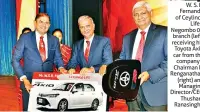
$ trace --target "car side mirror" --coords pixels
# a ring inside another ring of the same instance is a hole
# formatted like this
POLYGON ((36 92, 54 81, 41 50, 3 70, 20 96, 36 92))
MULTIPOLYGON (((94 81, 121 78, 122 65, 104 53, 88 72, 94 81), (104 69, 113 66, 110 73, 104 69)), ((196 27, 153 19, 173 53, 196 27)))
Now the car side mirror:
POLYGON ((72 93, 73 94, 79 91, 75 88, 73 88, 72 93))

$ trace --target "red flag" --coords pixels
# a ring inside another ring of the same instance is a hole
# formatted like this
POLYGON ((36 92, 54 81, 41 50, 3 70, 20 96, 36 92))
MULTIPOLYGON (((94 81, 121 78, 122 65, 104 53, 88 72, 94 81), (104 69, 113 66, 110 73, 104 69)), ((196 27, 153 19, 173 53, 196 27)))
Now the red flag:
POLYGON ((123 36, 131 31, 136 28, 136 26, 133 20, 132 15, 132 9, 133 5, 138 1, 134 0, 104 0, 103 5, 103 22, 104 26, 103 27, 104 31, 104 35, 110 38, 111 39, 111 43, 113 52, 117 52, 121 51, 122 45, 123 36))

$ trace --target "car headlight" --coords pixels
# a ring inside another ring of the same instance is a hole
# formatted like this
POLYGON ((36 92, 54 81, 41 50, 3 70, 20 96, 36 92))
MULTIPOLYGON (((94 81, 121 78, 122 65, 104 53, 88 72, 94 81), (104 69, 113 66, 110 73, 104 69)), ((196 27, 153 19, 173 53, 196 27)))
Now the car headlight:
POLYGON ((48 97, 53 98, 58 96, 60 94, 39 94, 39 96, 44 97, 48 97))
POLYGON ((60 94, 50 94, 46 96, 52 98, 55 97, 56 97, 60 94))

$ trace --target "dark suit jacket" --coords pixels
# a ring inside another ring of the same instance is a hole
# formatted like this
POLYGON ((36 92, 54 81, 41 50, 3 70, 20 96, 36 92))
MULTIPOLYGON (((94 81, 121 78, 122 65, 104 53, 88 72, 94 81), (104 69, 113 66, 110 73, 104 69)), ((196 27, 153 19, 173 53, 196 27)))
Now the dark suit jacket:
MULTIPOLYGON (((147 82, 143 83, 140 89, 142 89, 145 97, 149 105, 153 106, 157 106, 166 105, 167 103, 167 55, 168 57, 167 48, 167 27, 156 25, 152 23, 149 29, 146 40, 144 48, 143 56, 141 64, 141 72, 147 71, 149 73, 150 77, 150 78, 147 82)), ((127 60, 132 59, 132 54, 133 46, 138 29, 136 29, 131 32, 124 37, 122 50, 120 55, 120 59, 124 59, 127 60)))
POLYGON ((90 50, 88 64, 86 61, 84 57, 84 39, 81 40, 76 43, 75 44, 73 47, 73 52, 72 57, 67 66, 68 69, 73 68, 75 69, 78 64, 81 67, 79 68, 88 67, 93 67, 95 68, 95 72, 99 72, 99 68, 104 64, 108 65, 108 64, 112 63, 112 51, 109 38, 104 37, 95 35, 93 39, 92 43, 90 47, 90 50))
POLYGON ((43 62, 40 55, 39 51, 37 47, 36 41, 36 37, 35 32, 31 32, 26 34, 21 35, 21 36, 16 45, 16 48, 12 57, 12 63, 14 70, 18 77, 19 78, 24 75, 31 81, 33 72, 52 72, 53 70, 53 66, 54 62, 58 67, 63 67, 63 63, 61 55, 60 50, 59 42, 57 38, 51 35, 47 34, 48 52, 48 58, 43 62), (20 59, 23 58, 24 60, 24 66, 23 68, 20 64, 20 59))

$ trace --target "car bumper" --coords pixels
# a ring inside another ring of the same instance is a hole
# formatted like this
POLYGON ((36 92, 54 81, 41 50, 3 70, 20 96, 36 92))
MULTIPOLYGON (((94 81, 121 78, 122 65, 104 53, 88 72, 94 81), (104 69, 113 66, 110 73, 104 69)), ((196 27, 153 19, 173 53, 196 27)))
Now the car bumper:
POLYGON ((37 107, 53 109, 57 109, 58 103, 59 102, 55 99, 57 98, 49 98, 37 97, 37 107))

